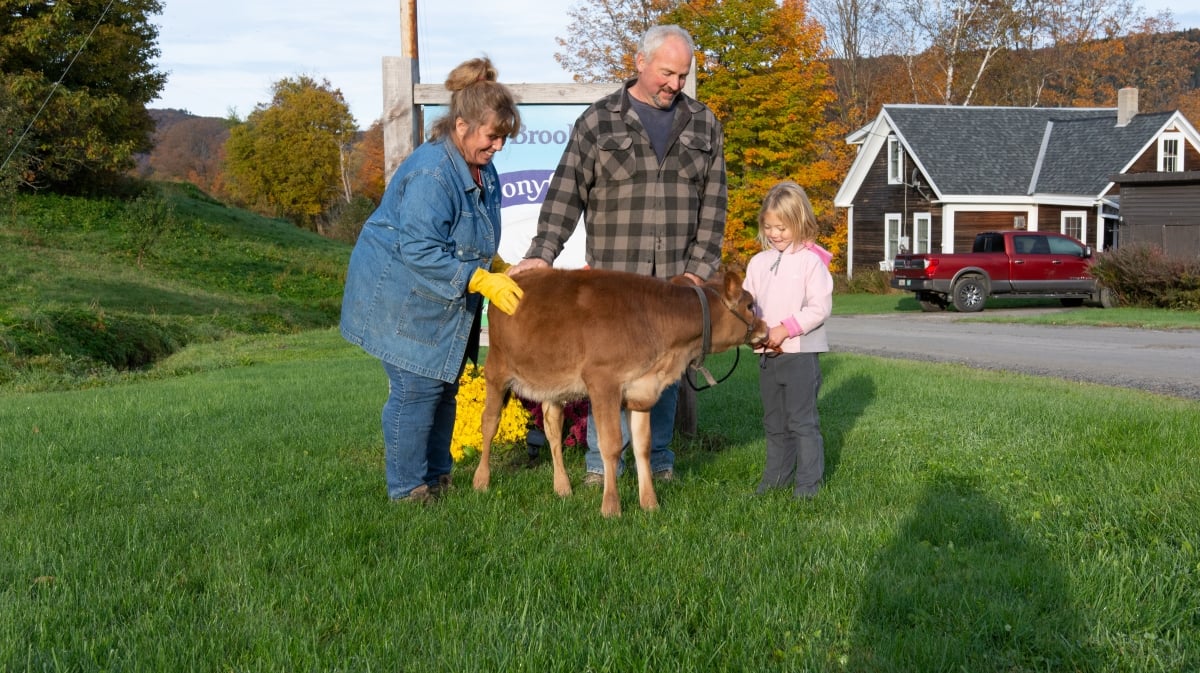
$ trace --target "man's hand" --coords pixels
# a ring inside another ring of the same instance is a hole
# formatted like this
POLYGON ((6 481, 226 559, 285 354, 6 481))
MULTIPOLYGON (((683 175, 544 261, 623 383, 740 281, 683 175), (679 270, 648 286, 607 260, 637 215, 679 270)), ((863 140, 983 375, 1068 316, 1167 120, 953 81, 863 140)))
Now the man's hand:
POLYGON ((468 290, 481 294, 505 313, 510 315, 514 313, 523 294, 521 289, 512 278, 502 273, 491 273, 481 268, 476 270, 469 282, 468 290))
POLYGON ((506 273, 510 276, 515 276, 527 270, 539 268, 548 268, 550 265, 545 261, 539 258, 526 258, 517 264, 509 267, 506 273))

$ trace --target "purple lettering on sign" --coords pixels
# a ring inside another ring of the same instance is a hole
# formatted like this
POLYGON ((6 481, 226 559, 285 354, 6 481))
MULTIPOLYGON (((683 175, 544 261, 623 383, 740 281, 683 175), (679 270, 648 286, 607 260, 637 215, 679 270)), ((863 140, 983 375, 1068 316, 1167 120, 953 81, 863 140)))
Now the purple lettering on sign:
POLYGON ((503 209, 515 205, 542 204, 554 170, 537 169, 508 172, 500 175, 503 209))

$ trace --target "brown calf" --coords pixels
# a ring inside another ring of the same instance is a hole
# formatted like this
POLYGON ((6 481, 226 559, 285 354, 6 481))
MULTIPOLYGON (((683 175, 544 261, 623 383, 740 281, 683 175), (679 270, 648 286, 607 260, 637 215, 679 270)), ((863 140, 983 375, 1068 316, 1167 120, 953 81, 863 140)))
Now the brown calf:
POLYGON ((563 464, 561 431, 564 403, 588 396, 597 428, 605 474, 601 511, 604 516, 619 516, 620 504, 616 481, 617 464, 621 451, 619 416, 623 405, 630 410, 630 430, 636 463, 641 508, 648 510, 658 509, 649 466, 650 440, 649 411, 667 386, 678 380, 688 365, 708 354, 763 340, 767 326, 753 314, 753 298, 743 290, 741 274, 731 272, 701 287, 681 278, 670 281, 617 271, 536 269, 514 276, 524 294, 513 316, 489 308, 489 346, 484 368, 487 390, 482 422, 483 445, 473 484, 476 490, 487 490, 490 480, 490 450, 506 391, 512 391, 526 399, 542 401, 545 431, 551 447, 555 493, 564 497, 571 494, 571 486, 563 464))

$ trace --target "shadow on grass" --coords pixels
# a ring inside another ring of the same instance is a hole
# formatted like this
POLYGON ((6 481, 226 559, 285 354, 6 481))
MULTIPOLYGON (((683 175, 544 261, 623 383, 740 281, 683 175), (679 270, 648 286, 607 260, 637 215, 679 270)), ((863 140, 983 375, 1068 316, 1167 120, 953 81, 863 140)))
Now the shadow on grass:
MULTIPOLYGON (((824 442, 825 454, 825 469, 824 480, 826 484, 832 481, 839 465, 845 445, 845 439, 851 432, 857 420, 868 406, 873 403, 876 393, 874 381, 869 376, 855 375, 846 379, 833 388, 822 385, 818 406, 821 413, 821 430, 824 442)), ((822 377, 824 381, 830 380, 837 367, 838 360, 833 358, 822 358, 822 377)))
POLYGON ((1047 553, 1013 526, 999 507, 976 488, 969 478, 955 475, 934 475, 915 511, 901 527, 894 541, 879 553, 867 575, 859 614, 853 632, 848 671, 963 671, 1098 670, 1097 656, 1083 645, 1085 634, 1062 571, 1051 562, 1047 553))
POLYGON ((64 277, 42 291, 46 300, 67 302, 75 301, 81 296, 90 297, 91 302, 110 310, 138 312, 157 314, 211 315, 214 311, 228 311, 229 298, 215 295, 202 297, 193 292, 168 290, 131 280, 117 281, 91 278, 87 279, 64 277))

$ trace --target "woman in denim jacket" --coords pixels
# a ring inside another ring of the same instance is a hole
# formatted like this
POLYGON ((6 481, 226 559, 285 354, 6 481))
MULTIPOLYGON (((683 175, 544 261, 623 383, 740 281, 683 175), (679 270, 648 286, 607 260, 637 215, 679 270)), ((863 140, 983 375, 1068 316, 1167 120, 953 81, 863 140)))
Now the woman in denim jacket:
POLYGON ((509 314, 516 308, 521 289, 503 273, 490 273, 500 237, 500 183, 492 158, 521 127, 516 101, 507 87, 497 82, 497 71, 486 57, 465 61, 451 72, 444 85, 452 92, 448 113, 431 127, 430 141, 421 145, 395 170, 379 206, 364 225, 350 259, 343 300, 340 326, 343 337, 381 360, 390 384, 382 415, 387 492, 391 499, 428 503, 449 486, 452 461, 449 449, 454 425, 458 384, 467 356, 477 350, 482 305, 484 297, 509 314))

